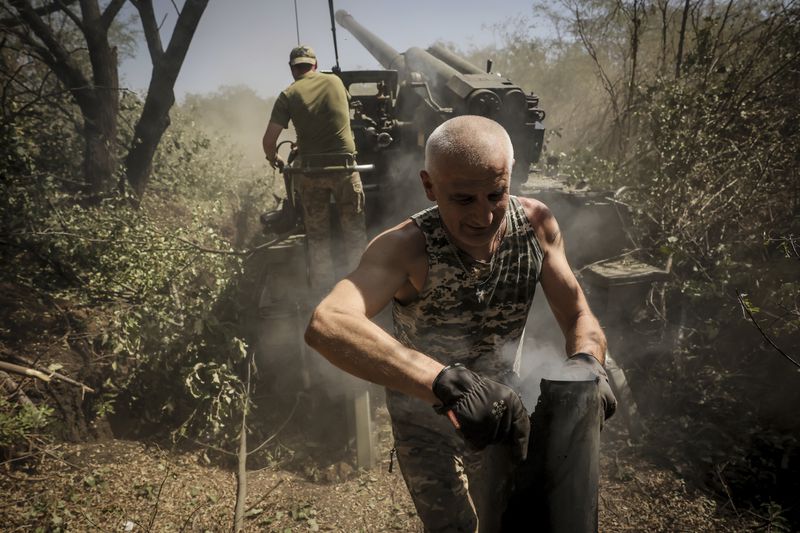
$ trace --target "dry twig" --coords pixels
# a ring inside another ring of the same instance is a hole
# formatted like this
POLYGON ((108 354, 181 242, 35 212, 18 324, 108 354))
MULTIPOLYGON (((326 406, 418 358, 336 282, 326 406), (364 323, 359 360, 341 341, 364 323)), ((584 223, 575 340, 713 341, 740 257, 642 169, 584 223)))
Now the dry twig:
POLYGON ((152 514, 148 523, 147 530, 148 532, 153 531, 153 525, 155 521, 158 511, 159 507, 160 499, 164 485, 170 474, 170 470, 168 467, 166 473, 162 480, 158 490, 152 514))

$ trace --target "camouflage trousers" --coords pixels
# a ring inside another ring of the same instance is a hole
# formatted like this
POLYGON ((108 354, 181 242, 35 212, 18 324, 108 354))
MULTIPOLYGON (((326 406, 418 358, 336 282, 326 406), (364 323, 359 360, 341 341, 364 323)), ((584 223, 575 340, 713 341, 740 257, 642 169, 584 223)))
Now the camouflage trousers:
POLYGON ((303 207, 303 212, 308 248, 310 277, 312 288, 318 292, 330 290, 337 278, 333 257, 342 257, 344 261, 344 269, 347 274, 356 267, 367 244, 364 209, 365 198, 360 177, 357 171, 313 176, 295 175, 294 185, 303 207), (334 200, 341 228, 343 251, 333 251, 331 236, 331 196, 334 200))
POLYGON ((500 531, 502 518, 512 486, 513 463, 508 446, 490 446, 481 451, 469 450, 446 417, 436 414, 430 406, 420 402, 420 410, 412 417, 403 405, 408 403, 391 391, 387 391, 387 402, 392 418, 392 427, 399 466, 426 532, 478 532, 483 533, 500 531), (395 409, 392 400, 399 400, 395 409))

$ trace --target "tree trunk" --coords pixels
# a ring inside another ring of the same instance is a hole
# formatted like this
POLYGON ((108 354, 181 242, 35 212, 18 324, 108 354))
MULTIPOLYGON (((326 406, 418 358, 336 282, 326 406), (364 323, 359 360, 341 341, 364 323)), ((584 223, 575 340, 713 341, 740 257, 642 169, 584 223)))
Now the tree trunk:
POLYGON ((159 142, 170 121, 168 113, 174 102, 174 94, 171 85, 164 92, 160 92, 157 84, 151 83, 143 112, 136 126, 132 146, 125 160, 127 180, 139 201, 143 197, 151 171, 152 161, 159 142))
POLYGON ((667 57, 667 36, 669 28, 669 16, 668 18, 669 1, 667 0, 662 3, 660 0, 657 4, 661 16, 660 41, 660 46, 658 66, 658 72, 663 75, 666 71, 667 57))
POLYGON ((119 105, 118 66, 117 50, 108 43, 108 29, 96 0, 80 0, 83 28, 92 67, 92 86, 89 90, 91 107, 80 106, 84 118, 86 143, 84 164, 89 194, 97 199, 101 198, 113 188, 113 178, 117 165, 117 132, 119 105))
POLYGON ((86 41, 86 46, 92 66, 92 78, 88 79, 72 55, 72 51, 67 49, 47 21, 41 18, 42 8, 35 9, 29 0, 11 0, 10 4, 17 10, 20 18, 39 41, 34 40, 26 28, 15 33, 52 71, 71 93, 80 109, 84 123, 85 144, 83 166, 86 184, 85 191, 91 199, 100 199, 113 185, 112 179, 116 166, 117 113, 119 108, 117 58, 116 49, 110 46, 108 40, 108 27, 121 4, 120 0, 112 0, 105 13, 101 13, 97 0, 80 0, 81 18, 67 8, 68 2, 56 2, 58 8, 75 21, 86 41))
POLYGON ((153 156, 163 134, 170 122, 168 113, 175 101, 174 85, 198 23, 209 0, 187 0, 183 6, 167 49, 163 54, 153 57, 154 68, 142 114, 135 127, 133 142, 125 161, 126 165, 126 177, 139 202, 143 196, 150 176, 153 156))
POLYGON ((115 159, 112 153, 111 144, 115 136, 116 128, 109 119, 108 109, 103 109, 100 104, 96 108, 84 113, 84 137, 85 143, 83 161, 83 169, 86 182, 85 191, 88 196, 97 199, 101 198, 109 189, 110 177, 113 173, 115 168, 115 159))
POLYGON ((684 8, 683 10, 680 30, 679 34, 678 47, 676 56, 675 77, 676 79, 680 78, 685 38, 686 26, 690 9, 690 0, 685 0, 684 8))
POLYGON ((625 135, 620 147, 619 162, 623 160, 632 135, 632 126, 633 116, 636 104, 636 85, 640 39, 641 16, 645 14, 644 5, 640 12, 638 0, 634 0, 631 20, 632 24, 631 33, 631 68, 628 86, 627 97, 624 120, 625 135))
MULTIPOLYGON (((97 85, 91 90, 93 94, 87 99, 91 103, 81 106, 84 123, 85 146, 83 167, 87 184, 86 191, 90 197, 99 200, 111 190, 114 182, 113 177, 117 168, 117 140, 119 101, 117 78, 117 64, 116 49, 110 49, 109 57, 103 61, 102 68, 107 71, 103 77, 102 85, 97 85)), ((95 75, 95 81, 100 76, 95 75)))

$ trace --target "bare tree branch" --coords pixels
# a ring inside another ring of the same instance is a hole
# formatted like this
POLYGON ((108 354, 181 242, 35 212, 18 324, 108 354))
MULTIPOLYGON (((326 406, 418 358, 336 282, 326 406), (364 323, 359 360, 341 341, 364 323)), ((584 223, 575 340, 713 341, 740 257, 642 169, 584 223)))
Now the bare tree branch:
POLYGON ((112 0, 110 2, 101 16, 101 23, 107 31, 117 14, 124 4, 126 0, 112 0))
POLYGON ((742 308, 756 327, 764 339, 777 351, 785 358, 797 367, 800 368, 800 363, 786 353, 779 347, 775 343, 763 330, 751 312, 748 305, 744 302, 743 295, 737 290, 736 292, 738 300, 742 308))
POLYGON ((161 60, 163 55, 163 47, 160 36, 159 27, 155 17, 152 0, 137 0, 134 4, 139 13, 151 60, 154 66, 158 64, 161 60))
POLYGON ((718 57, 716 53, 722 41, 722 37, 730 16, 730 12, 733 4, 733 0, 729 0, 722 19, 715 37, 711 52, 712 61, 709 62, 709 67, 706 73, 706 76, 710 75, 713 71, 720 57, 718 57))
POLYGON ((80 17, 77 16, 77 14, 67 7, 67 5, 59 0, 54 1, 58 6, 59 10, 65 14, 83 33, 84 29, 84 25, 80 17))
MULTIPOLYGON (((46 48, 43 48, 37 43, 25 32, 20 36, 29 44, 42 53, 42 58, 54 72, 64 85, 71 89, 89 86, 89 82, 68 52, 58 41, 47 24, 43 21, 32 6, 29 0, 8 0, 18 12, 20 16, 46 48)), ((73 92, 79 105, 90 105, 89 97, 81 91, 73 92)))
POLYGON ((614 84, 609 77, 599 59, 596 49, 586 33, 585 23, 580 11, 579 6, 575 5, 572 9, 575 17, 576 29, 581 42, 597 68, 603 87, 609 95, 615 117, 616 122, 619 117, 619 111, 617 103, 617 96, 614 84))
MULTIPOLYGON (((44 16, 63 9, 67 5, 74 3, 77 0, 60 0, 53 3, 39 7, 34 10, 35 14, 39 16, 44 16)), ((0 19, 0 27, 11 27, 24 23, 19 17, 7 17, 9 18, 0 19)))

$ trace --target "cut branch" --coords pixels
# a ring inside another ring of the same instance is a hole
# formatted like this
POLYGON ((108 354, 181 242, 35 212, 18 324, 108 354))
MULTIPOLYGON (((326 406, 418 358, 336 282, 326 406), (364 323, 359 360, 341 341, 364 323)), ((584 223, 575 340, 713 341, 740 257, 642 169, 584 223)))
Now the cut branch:
POLYGON ((223 250, 206 247, 187 239, 180 237, 176 237, 177 240, 201 252, 214 254, 240 256, 248 258, 258 252, 268 248, 284 240, 296 232, 295 228, 286 232, 279 234, 273 239, 248 250, 239 251, 233 250, 223 250))
POLYGON ((0 391, 3 391, 6 395, 11 396, 16 395, 19 403, 25 406, 33 407, 34 405, 32 401, 28 397, 21 388, 21 383, 19 386, 5 371, 0 371, 0 391))
POLYGON ((56 372, 46 372, 36 369, 10 363, 4 361, 0 361, 0 369, 20 375, 36 378, 45 382, 49 382, 53 379, 80 387, 84 393, 88 392, 95 393, 94 389, 82 383, 56 372))

